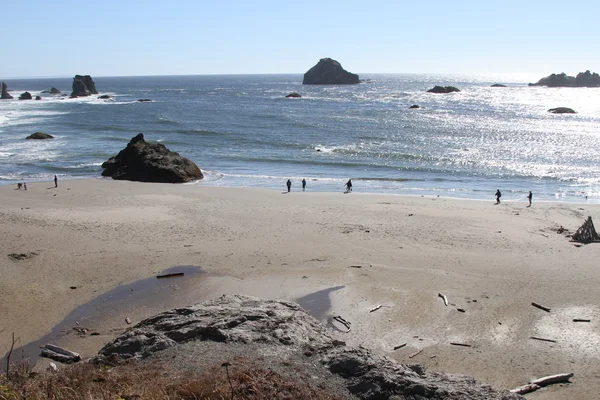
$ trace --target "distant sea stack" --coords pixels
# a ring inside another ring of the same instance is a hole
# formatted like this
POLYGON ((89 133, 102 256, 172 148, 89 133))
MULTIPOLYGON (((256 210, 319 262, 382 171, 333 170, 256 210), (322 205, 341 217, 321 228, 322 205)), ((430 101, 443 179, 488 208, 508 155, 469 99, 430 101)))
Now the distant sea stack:
POLYGON ((7 86, 5 82, 2 82, 1 85, 1 94, 0 99, 14 99, 14 97, 9 94, 8 93, 7 86))
POLYGON ((181 183, 203 179, 203 174, 196 164, 190 160, 181 156, 177 153, 169 150, 162 144, 149 143, 144 140, 144 136, 141 132, 129 142, 125 149, 121 150, 116 156, 111 158, 102 164, 103 176, 109 176, 116 180, 126 180, 146 182, 181 183))
POLYGON ((340 63, 330 58, 322 58, 319 62, 304 74, 303 84, 318 85, 328 85, 351 84, 359 84, 359 75, 351 73, 342 68, 340 63))
POLYGON ((431 93, 435 93, 442 94, 455 92, 459 92, 461 91, 457 88, 452 86, 434 86, 434 88, 428 90, 427 92, 431 93))
POLYGON ((600 75, 597 73, 591 73, 588 69, 587 71, 578 73, 576 77, 566 75, 564 72, 559 74, 554 73, 541 79, 536 83, 529 83, 529 86, 565 87, 600 87, 600 75))
POLYGON ((84 76, 80 75, 76 75, 73 79, 71 98, 80 97, 84 97, 89 96, 93 94, 98 94, 93 80, 89 74, 84 76))

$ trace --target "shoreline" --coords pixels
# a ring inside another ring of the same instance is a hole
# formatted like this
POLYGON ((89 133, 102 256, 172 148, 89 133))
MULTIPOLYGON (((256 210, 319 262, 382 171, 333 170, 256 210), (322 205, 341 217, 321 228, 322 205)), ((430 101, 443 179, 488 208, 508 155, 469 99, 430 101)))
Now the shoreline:
POLYGON ((314 192, 281 196, 281 190, 144 183, 98 179, 61 180, 57 189, 45 181, 31 184, 27 193, 0 185, 1 248, 0 314, 4 315, 6 332, 0 336, 0 354, 9 345, 7 332, 14 331, 24 344, 41 338, 76 308, 121 285, 135 282, 177 265, 197 265, 207 274, 184 283, 178 282, 153 304, 119 309, 98 309, 100 336, 80 338, 69 334, 65 339, 72 349, 89 355, 128 327, 124 314, 134 322, 181 303, 194 303, 226 293, 295 300, 333 287, 328 296, 332 308, 321 319, 326 325, 335 313, 353 322, 351 333, 334 331, 350 344, 360 344, 406 363, 420 363, 433 370, 469 375, 494 386, 512 388, 524 383, 531 377, 574 371, 573 385, 551 388, 535 395, 534 399, 587 398, 600 390, 598 380, 600 352, 600 308, 596 303, 600 273, 592 261, 600 257, 600 246, 593 244, 577 247, 555 229, 562 225, 573 233, 587 217, 600 215, 600 205, 534 201, 530 209, 524 203, 504 201, 497 207, 490 201, 393 194, 314 192), (533 301, 553 309, 549 314, 530 306, 533 301), (31 255, 21 261, 8 258, 11 253, 31 255), (557 343, 536 342, 531 336, 555 339, 557 343), (574 324, 572 318, 590 318, 592 323, 574 324), (472 348, 457 348, 448 342, 468 343, 472 348), (451 303, 445 307, 437 293, 446 295, 451 303), (394 352, 392 348, 404 341, 408 345, 394 352), (372 313, 368 311, 379 304, 383 307, 372 313), (422 348, 423 352, 413 358, 408 357, 422 348))

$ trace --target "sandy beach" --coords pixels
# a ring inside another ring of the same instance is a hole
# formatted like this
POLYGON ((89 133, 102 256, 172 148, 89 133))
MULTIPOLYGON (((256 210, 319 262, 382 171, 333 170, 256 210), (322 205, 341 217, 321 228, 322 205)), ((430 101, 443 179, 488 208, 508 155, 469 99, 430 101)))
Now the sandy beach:
POLYGON ((527 396, 531 399, 593 399, 600 391, 600 268, 600 244, 577 246, 555 230, 561 226, 574 232, 589 215, 600 220, 600 205, 536 202, 528 209, 526 199, 494 205, 492 190, 489 202, 429 197, 361 194, 358 186, 352 194, 299 192, 295 187, 290 194, 272 190, 126 182, 101 179, 62 181, 56 189, 51 182, 28 183, 28 191, 0 185, 0 332, 0 355, 10 347, 10 332, 20 337, 20 346, 41 339, 75 309, 118 287, 148 278, 174 266, 199 266, 204 273, 171 279, 169 283, 125 303, 115 299, 89 307, 89 322, 101 335, 83 338, 67 333, 59 342, 88 357, 126 328, 125 316, 135 322, 173 306, 195 303, 227 292, 294 301, 321 291, 330 302, 330 310, 317 310, 324 302, 304 302, 349 344, 361 344, 405 363, 420 363, 433 370, 469 375, 497 387, 512 388, 527 383, 531 378, 573 371, 572 385, 550 387, 527 396), (353 323, 350 333, 331 323, 331 315, 340 315, 353 323), (549 313, 532 306, 533 301, 552 309, 549 313), (448 296, 448 307, 438 293, 448 296), (536 341, 533 336, 557 341, 536 341), (466 344, 472 347, 454 346, 450 342, 466 344), (573 322, 578 317, 592 322, 573 322))

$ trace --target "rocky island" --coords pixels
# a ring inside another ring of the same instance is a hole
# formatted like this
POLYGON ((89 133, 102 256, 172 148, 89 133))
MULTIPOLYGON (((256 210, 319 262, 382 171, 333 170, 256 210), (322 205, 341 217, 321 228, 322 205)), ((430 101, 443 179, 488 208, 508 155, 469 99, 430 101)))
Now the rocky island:
POLYGON ((7 86, 5 82, 2 82, 1 85, 1 94, 0 99, 13 99, 14 97, 9 94, 7 88, 7 86))
POLYGON ((76 75, 73 79, 71 98, 81 97, 85 97, 94 94, 98 94, 98 91, 96 90, 95 83, 90 75, 81 76, 83 75, 76 75))
POLYGON ((195 163, 167 149, 164 145, 157 143, 149 143, 144 140, 144 135, 140 132, 127 144, 126 148, 120 151, 116 156, 111 158, 102 164, 103 171, 101 176, 108 176, 118 180, 126 180, 146 182, 181 183, 202 179, 204 175, 195 163))
POLYGON ((435 85, 434 88, 427 90, 427 92, 432 93, 443 94, 455 92, 459 92, 461 91, 457 88, 452 86, 439 86, 435 85))
POLYGON ((529 83, 529 86, 565 87, 600 87, 600 75, 597 73, 591 73, 588 69, 587 71, 578 73, 576 77, 566 75, 564 72, 559 74, 554 73, 541 79, 536 83, 529 83))
POLYGON ((352 84, 359 84, 359 75, 351 73, 342 68, 341 64, 337 61, 330 58, 322 58, 319 62, 304 74, 303 84, 318 85, 329 85, 352 84))

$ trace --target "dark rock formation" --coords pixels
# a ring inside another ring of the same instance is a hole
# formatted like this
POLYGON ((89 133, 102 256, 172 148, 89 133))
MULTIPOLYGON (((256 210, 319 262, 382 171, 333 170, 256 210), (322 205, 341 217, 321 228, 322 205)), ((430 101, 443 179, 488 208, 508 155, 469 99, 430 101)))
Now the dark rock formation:
POLYGON ((20 95, 18 99, 21 100, 31 100, 32 98, 32 94, 26 91, 20 95))
POLYGON ((196 180, 203 178, 203 174, 195 163, 186 158, 182 157, 177 153, 169 150, 162 144, 156 144, 145 142, 142 132, 129 141, 125 149, 121 150, 118 154, 102 164, 103 176, 109 176, 117 180, 127 180, 147 182, 181 183, 196 180))
POLYGON ((99 99, 111 99, 111 96, 109 95, 102 95, 97 98, 99 99))
POLYGON ((548 112, 556 114, 566 114, 564 113, 574 114, 577 112, 573 110, 573 109, 565 107, 560 107, 556 108, 553 108, 548 110, 548 112))
POLYGON ((357 399, 374 400, 384 399, 489 400, 519 400, 521 396, 477 383, 474 379, 427 371, 419 365, 406 366, 386 357, 375 354, 368 349, 351 347, 336 339, 315 319, 309 315, 297 304, 285 301, 263 300, 257 298, 235 295, 225 295, 219 298, 189 307, 171 310, 145 320, 130 329, 100 350, 96 362, 110 362, 116 359, 147 358, 160 359, 160 353, 170 360, 177 356, 171 351, 180 346, 185 347, 185 358, 190 359, 201 359, 210 353, 210 342, 220 352, 225 351, 224 346, 238 347, 245 346, 247 354, 250 349, 259 349, 260 355, 283 359, 289 359, 296 355, 303 357, 304 363, 315 369, 314 373, 333 379, 341 379, 348 391, 357 399), (191 345, 192 341, 198 343, 197 347, 191 345))
POLYGON ((413 109, 417 109, 421 107, 418 105, 412 105, 408 108, 413 109))
POLYGON ((136 101, 141 102, 152 102, 152 100, 150 99, 139 99, 136 101))
POLYGON ((73 79, 71 98, 78 97, 82 97, 89 96, 93 94, 98 94, 96 89, 95 84, 91 77, 92 76, 87 75, 83 76, 77 74, 73 79))
POLYGON ((330 58, 322 58, 319 62, 304 74, 303 84, 359 84, 359 75, 351 73, 343 69, 340 63, 330 58))
POLYGON ((1 92, 0 99, 13 99, 14 97, 9 94, 8 93, 7 86, 5 82, 2 82, 1 85, 1 92))
POLYGON ((26 139, 50 139, 54 138, 52 135, 41 132, 36 132, 26 137, 26 139))
POLYGON ((491 87, 508 87, 505 85, 496 83, 496 84, 491 85, 491 87))
POLYGON ((437 86, 437 85, 433 88, 428 90, 427 92, 432 93, 439 93, 443 94, 446 93, 459 92, 461 91, 457 88, 452 86, 437 86))
POLYGON ((298 98, 302 97, 301 95, 296 92, 293 92, 285 96, 287 98, 298 98))
POLYGON ((558 74, 553 73, 547 77, 540 79, 536 84, 530 83, 529 86, 565 87, 600 87, 600 75, 597 73, 591 73, 588 69, 587 71, 578 73, 577 77, 569 76, 564 73, 558 74))
POLYGON ((62 93, 61 92, 60 90, 54 87, 50 88, 52 89, 42 91, 41 93, 58 94, 62 93))
POLYGON ((42 100, 42 97, 38 95, 38 96, 35 97, 35 100, 42 100))

